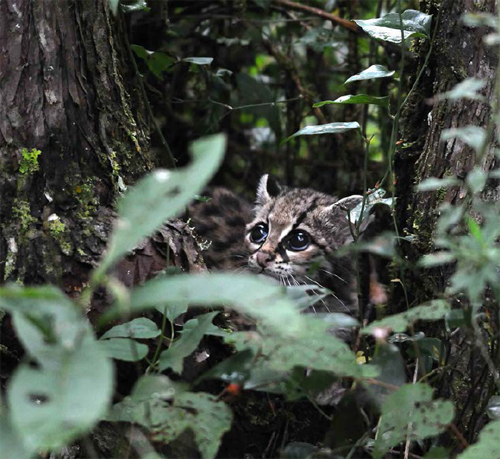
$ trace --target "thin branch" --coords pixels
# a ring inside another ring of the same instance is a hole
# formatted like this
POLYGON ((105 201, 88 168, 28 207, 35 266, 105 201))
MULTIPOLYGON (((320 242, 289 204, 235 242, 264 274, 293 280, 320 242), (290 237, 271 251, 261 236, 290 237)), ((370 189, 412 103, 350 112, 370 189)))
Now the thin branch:
POLYGON ((274 0, 275 4, 281 5, 297 11, 307 12, 333 22, 351 31, 356 32, 360 32, 361 28, 355 23, 345 19, 339 17, 315 7, 310 6, 303 4, 296 3, 288 0, 274 0))

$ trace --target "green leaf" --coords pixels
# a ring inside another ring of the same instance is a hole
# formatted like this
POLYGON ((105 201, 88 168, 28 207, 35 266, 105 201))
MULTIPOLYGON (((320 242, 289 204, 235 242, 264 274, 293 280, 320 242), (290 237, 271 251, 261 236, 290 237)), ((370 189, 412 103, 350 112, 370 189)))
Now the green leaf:
POLYGON ((385 67, 381 65, 373 65, 359 73, 348 78, 344 83, 345 84, 350 83, 356 81, 368 80, 381 78, 385 78, 394 75, 395 71, 390 71, 385 67))
POLYGON ((79 308, 69 298, 56 288, 51 286, 22 288, 12 285, 0 289, 0 308, 12 313, 14 326, 17 334, 27 352, 46 368, 58 368, 69 349, 70 353, 80 338, 93 338, 91 329, 79 308))
POLYGON ((393 198, 382 198, 385 196, 386 192, 382 187, 370 193, 366 198, 364 205, 362 199, 354 208, 350 210, 349 214, 346 213, 346 218, 350 217, 351 224, 356 224, 360 219, 363 220, 369 215, 372 208, 376 205, 386 205, 392 208, 393 202, 393 198))
POLYGON ((474 168, 467 174, 466 181, 470 191, 473 194, 477 193, 482 192, 485 186, 488 179, 488 173, 486 172, 480 166, 474 168))
POLYGON ((374 446, 373 454, 374 458, 382 458, 389 449, 407 438, 411 440, 418 440, 436 436, 446 429, 447 425, 453 420, 454 412, 453 404, 449 401, 433 400, 433 388, 424 384, 409 384, 403 386, 394 393, 389 395, 382 406, 382 412, 377 437, 374 446))
POLYGON ((491 14, 483 12, 476 12, 472 13, 466 13, 462 16, 462 20, 467 26, 472 27, 484 27, 484 26, 493 28, 498 30, 498 20, 496 15, 491 14))
POLYGON ((123 12, 128 13, 136 11, 149 11, 150 9, 147 5, 146 1, 144 0, 135 0, 134 2, 130 3, 121 3, 121 7, 123 11, 123 12))
POLYGON ((236 383, 242 385, 250 378, 251 371, 254 366, 254 354, 251 349, 247 349, 236 354, 221 362, 202 375, 201 379, 212 379, 216 378, 228 383, 236 383))
POLYGON ((475 78, 468 78, 459 83, 451 90, 441 94, 437 95, 436 98, 438 101, 446 99, 455 100, 463 98, 467 99, 476 100, 485 100, 484 96, 478 93, 478 91, 485 87, 486 83, 484 80, 475 78))
POLYGON ((467 321, 463 309, 455 309, 448 312, 445 317, 445 322, 446 330, 449 334, 456 328, 458 328, 467 325, 467 321))
POLYGON ((129 46, 135 54, 140 58, 146 61, 147 61, 149 57, 154 52, 149 51, 142 46, 133 44, 129 46))
POLYGON ((396 333, 405 331, 412 323, 420 320, 433 321, 442 319, 450 309, 450 306, 446 300, 432 300, 429 303, 414 307, 405 312, 393 315, 373 322, 368 326, 362 329, 361 332, 365 334, 373 333, 377 328, 388 328, 396 333))
POLYGON ((321 107, 325 105, 334 104, 369 104, 381 106, 384 108, 389 109, 389 97, 387 96, 377 97, 364 94, 358 94, 356 95, 348 95, 342 96, 333 101, 329 100, 320 102, 314 104, 313 107, 321 107))
POLYGON ((133 362, 141 360, 147 355, 149 350, 148 346, 128 338, 111 338, 100 341, 99 342, 100 347, 107 356, 114 359, 133 362))
POLYGON ((176 395, 185 391, 183 383, 175 382, 171 381, 166 375, 155 375, 145 374, 135 384, 131 394, 131 397, 134 402, 138 403, 152 399, 160 399, 165 401, 173 399, 176 395))
POLYGON ((489 418, 493 420, 500 420, 500 395, 493 395, 488 402, 486 412, 489 418))
POLYGON ((483 237, 481 228, 477 222, 473 219, 468 217, 467 221, 470 233, 474 236, 475 239, 481 243, 482 241, 483 243, 483 237))
POLYGON ((162 314, 166 315, 167 319, 172 323, 174 323, 174 320, 178 318, 178 317, 186 312, 189 306, 187 302, 180 302, 182 303, 173 304, 166 306, 157 306, 156 309, 162 314))
POLYGON ((101 275, 127 252, 131 250, 144 238, 150 235, 168 219, 180 214, 197 193, 199 194, 216 171, 222 161, 226 143, 226 139, 224 135, 220 134, 204 138, 193 143, 192 148, 193 162, 185 168, 171 171, 158 169, 139 181, 118 203, 119 218, 111 235, 107 252, 95 274, 96 278, 101 275))
POLYGON ((168 71, 176 61, 173 57, 167 55, 167 54, 159 52, 153 52, 147 60, 148 68, 154 75, 160 79, 162 78, 162 73, 168 71))
POLYGON ((109 0, 109 6, 111 11, 113 15, 114 16, 116 17, 118 11, 119 3, 120 5, 120 0, 109 0))
POLYGON ((303 316, 304 320, 303 327, 292 336, 265 335, 261 343, 261 352, 265 359, 266 365, 274 371, 283 372, 289 371, 296 367, 301 367, 331 372, 339 376, 364 377, 374 377, 379 373, 375 367, 366 365, 358 365, 354 354, 347 344, 332 334, 330 323, 313 314, 307 314, 303 316))
POLYGON ((23 363, 17 368, 9 383, 8 398, 11 411, 12 422, 29 449, 58 449, 86 432, 90 431, 104 413, 112 396, 113 380, 111 362, 104 355, 95 341, 89 338, 80 338, 81 342, 71 349, 65 349, 65 357, 57 367, 54 366, 48 370, 31 368, 23 363))
MULTIPOLYGON (((380 18, 365 20, 354 20, 367 34, 377 39, 394 43, 401 43, 401 23, 399 13, 390 13, 380 18)), ((406 10, 401 15, 402 25, 405 41, 410 38, 428 38, 430 34, 430 29, 432 16, 420 12, 415 10, 406 10)))
POLYGON ((2 459, 21 459, 19 458, 27 459, 33 456, 35 451, 33 449, 29 450, 26 448, 19 434, 12 424, 9 414, 5 406, 1 406, 0 413, 0 442, 2 459))
MULTIPOLYGON (((377 366, 380 374, 375 379, 388 385, 397 386, 402 386, 407 380, 405 363, 402 357, 399 349, 396 345, 389 343, 382 343, 377 346, 376 352, 370 364, 377 366)), ((382 384, 380 385, 368 385, 366 386, 373 395, 373 400, 379 407, 391 392, 387 387, 382 384)))
POLYGON ((127 398, 122 402, 114 405, 107 419, 113 421, 136 422, 149 429, 156 442, 170 443, 187 429, 192 430, 195 441, 201 454, 204 459, 210 459, 214 458, 219 447, 222 436, 230 429, 232 417, 231 411, 227 405, 210 394, 200 392, 196 393, 186 392, 176 395, 172 404, 158 397, 153 397, 146 402, 136 403, 131 398, 127 398))
POLYGON ((287 295, 292 299, 298 308, 302 311, 314 305, 318 302, 322 300, 326 297, 331 293, 328 289, 314 285, 298 285, 296 286, 290 286, 286 287, 286 291, 287 295))
POLYGON ((482 430, 479 435, 479 440, 475 444, 470 446, 462 453, 457 456, 457 459, 493 458, 500 457, 500 443, 498 440, 500 437, 500 419, 487 424, 482 430))
POLYGON ((417 186, 417 190, 421 192, 437 190, 437 189, 460 185, 460 181, 456 178, 452 177, 439 178, 431 177, 424 180, 417 186))
POLYGON ((187 322, 186 325, 188 329, 184 329, 180 338, 178 338, 170 344, 169 348, 161 353, 159 363, 159 370, 163 371, 169 368, 176 373, 180 374, 183 370, 183 363, 184 359, 195 351, 199 343, 212 323, 213 318, 219 313, 218 311, 201 315, 187 322), (192 326, 188 326, 189 322, 192 326))
POLYGON ((171 425, 177 422, 186 424, 193 431, 196 443, 201 454, 204 459, 211 459, 215 457, 221 441, 222 437, 231 427, 232 415, 231 411, 227 405, 212 395, 205 393, 198 393, 186 392, 175 398, 171 413, 166 424, 156 430, 159 439, 169 443, 173 439, 169 431, 171 425))
POLYGON ((292 135, 284 139, 282 143, 284 143, 295 137, 305 135, 337 134, 343 133, 355 129, 360 129, 360 126, 358 122, 337 122, 321 125, 307 126, 301 129, 292 135))
POLYGON ((424 255, 422 259, 418 261, 419 266, 426 267, 428 268, 450 263, 454 262, 456 260, 456 256, 452 253, 447 251, 440 251, 442 252, 437 252, 430 254, 424 255))
POLYGON ((184 62, 202 66, 206 65, 210 65, 213 61, 214 59, 211 57, 188 57, 181 60, 184 62))
POLYGON ((451 139, 457 138, 471 147, 477 152, 480 152, 484 143, 486 139, 486 132, 483 128, 476 126, 472 125, 468 125, 460 128, 444 130, 441 135, 441 141, 445 141, 451 139))
POLYGON ((265 322, 267 326, 273 327, 276 333, 292 334, 301 328, 303 317, 298 310, 286 296, 284 288, 276 284, 252 275, 232 274, 217 274, 204 274, 178 275, 167 278, 154 279, 133 290, 131 294, 131 309, 136 312, 155 307, 183 303, 194 305, 216 306, 228 304, 243 313, 265 322))
POLYGON ((145 339, 154 338, 160 335, 161 332, 153 321, 147 318, 140 317, 126 323, 118 325, 109 330, 102 335, 100 339, 102 340, 112 338, 122 338, 145 339))

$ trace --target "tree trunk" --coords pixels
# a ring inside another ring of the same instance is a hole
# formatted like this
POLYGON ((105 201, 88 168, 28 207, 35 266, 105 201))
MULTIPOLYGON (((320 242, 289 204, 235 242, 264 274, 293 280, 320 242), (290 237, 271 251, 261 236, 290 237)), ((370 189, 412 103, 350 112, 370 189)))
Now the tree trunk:
MULTIPOLYGON (((457 204, 465 199, 465 189, 461 187, 450 188, 445 192, 417 192, 414 186, 429 177, 455 177, 464 178, 474 165, 475 157, 472 149, 459 140, 440 141, 441 133, 446 129, 472 125, 486 127, 490 116, 494 89, 497 60, 493 47, 484 44, 483 37, 490 31, 484 28, 469 28, 461 21, 465 12, 495 12, 495 0, 448 0, 440 1, 422 1, 422 11, 433 14, 434 21, 440 18, 431 57, 420 82, 405 108, 402 120, 403 141, 411 147, 399 151, 395 157, 397 208, 397 220, 400 226, 400 232, 405 231, 418 237, 416 244, 403 246, 404 253, 412 264, 424 254, 433 251, 433 237, 439 206, 443 202, 457 204), (462 80, 473 77, 483 79, 486 85, 482 93, 486 96, 484 101, 467 99, 434 101, 434 96, 449 90, 462 80)), ((418 272, 407 280, 407 288, 412 294, 412 298, 421 301, 442 290, 443 280, 437 280, 437 284, 432 284, 418 272)), ((495 168, 494 146, 490 145, 482 166, 487 170, 495 168)), ((500 189, 497 184, 485 193, 490 200, 499 200, 500 189)), ((422 49, 422 57, 415 70, 415 75, 423 63, 428 47, 422 49)))
POLYGON ((89 271, 103 251, 112 217, 111 207, 120 190, 151 167, 149 148, 148 127, 143 119, 144 101, 130 64, 130 54, 121 29, 123 22, 111 15, 107 0, 47 0, 34 2, 30 0, 0 0, 0 282, 9 280, 24 283, 53 283, 64 286, 66 292, 79 291, 89 271))
MULTIPOLYGON (((442 203, 461 204, 467 195, 465 186, 430 192, 417 192, 414 186, 429 177, 453 177, 464 178, 475 165, 475 155, 472 149, 457 139, 440 141, 442 130, 470 125, 486 127, 491 114, 491 101, 497 96, 494 92, 497 58, 493 47, 484 44, 483 37, 492 31, 485 28, 469 28, 462 21, 463 14, 469 12, 495 12, 495 0, 442 0, 421 1, 423 11, 434 15, 434 22, 439 18, 432 55, 420 81, 403 114, 402 124, 403 142, 411 146, 398 152, 395 159, 397 205, 396 210, 400 233, 416 235, 416 243, 403 242, 399 247, 406 262, 403 279, 410 306, 443 295, 452 267, 427 271, 415 268, 417 261, 425 254, 435 250, 433 239, 440 207, 442 203), (484 101, 465 99, 435 101, 434 96, 449 90, 462 80, 473 77, 482 79, 486 84, 481 92, 485 97, 484 101)), ((457 333, 445 334, 442 328, 429 328, 423 328, 427 335, 439 337, 446 348, 447 361, 443 370, 435 380, 438 396, 451 399, 457 408, 455 424, 457 430, 464 433, 462 444, 473 441, 486 419, 485 407, 494 389, 494 380, 487 364, 478 348, 474 334, 465 329, 457 329, 457 333)), ((498 162, 493 153, 495 143, 491 141, 482 161, 482 166, 486 171, 498 167, 498 162)), ((490 181, 482 195, 483 200, 498 201, 500 196, 498 181, 490 181)), ((401 286, 395 293, 394 313, 408 308, 401 286)), ((415 72, 422 66, 429 47, 424 47, 415 72)), ((443 444, 452 444, 448 438, 443 444)))

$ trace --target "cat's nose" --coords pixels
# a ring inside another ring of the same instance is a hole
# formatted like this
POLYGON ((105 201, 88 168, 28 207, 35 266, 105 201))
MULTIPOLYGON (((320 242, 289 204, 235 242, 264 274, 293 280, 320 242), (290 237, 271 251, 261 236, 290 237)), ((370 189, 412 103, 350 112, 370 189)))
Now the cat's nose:
POLYGON ((266 267, 269 262, 273 260, 274 256, 272 253, 264 251, 259 251, 256 255, 256 260, 259 266, 263 267, 262 268, 266 267))

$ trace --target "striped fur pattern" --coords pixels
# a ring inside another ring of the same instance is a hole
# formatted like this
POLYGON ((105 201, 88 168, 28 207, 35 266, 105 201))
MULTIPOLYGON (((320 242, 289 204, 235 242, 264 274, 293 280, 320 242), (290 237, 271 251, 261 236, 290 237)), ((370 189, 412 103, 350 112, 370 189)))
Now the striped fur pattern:
POLYGON ((357 307, 355 272, 352 257, 337 257, 337 250, 353 241, 346 210, 354 208, 362 199, 361 195, 340 199, 309 189, 281 187, 272 176, 264 175, 259 184, 254 208, 228 190, 216 189, 211 194, 212 200, 208 203, 200 203, 191 207, 190 212, 196 232, 203 238, 212 239, 211 247, 203 254, 208 268, 228 270, 247 270, 275 278, 287 286, 310 284, 326 287, 333 292, 318 309, 322 312, 353 312, 357 307))

